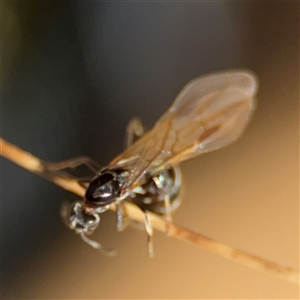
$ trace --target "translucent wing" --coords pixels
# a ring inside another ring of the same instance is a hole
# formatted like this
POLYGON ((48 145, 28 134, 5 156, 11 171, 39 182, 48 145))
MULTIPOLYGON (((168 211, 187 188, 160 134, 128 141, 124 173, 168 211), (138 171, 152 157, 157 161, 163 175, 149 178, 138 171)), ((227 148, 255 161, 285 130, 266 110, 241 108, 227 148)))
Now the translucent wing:
POLYGON ((125 188, 130 188, 138 184, 145 173, 150 172, 156 172, 169 165, 177 164, 182 161, 200 154, 218 149, 231 144, 241 135, 249 121, 255 107, 254 98, 258 85, 255 76, 247 71, 227 71, 198 78, 188 83, 177 97, 171 107, 158 121, 152 129, 124 152, 118 156, 110 163, 110 167, 126 166, 130 171, 130 176, 125 188))

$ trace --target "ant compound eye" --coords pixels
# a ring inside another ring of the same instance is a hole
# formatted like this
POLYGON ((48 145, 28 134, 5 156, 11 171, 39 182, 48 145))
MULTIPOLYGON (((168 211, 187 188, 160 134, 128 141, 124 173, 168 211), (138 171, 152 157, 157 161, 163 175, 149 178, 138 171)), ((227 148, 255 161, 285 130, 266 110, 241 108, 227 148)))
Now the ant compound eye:
POLYGON ((118 196, 120 187, 119 188, 119 183, 115 176, 113 174, 109 173, 104 173, 92 181, 86 192, 85 198, 86 202, 93 205, 94 206, 104 206, 109 204, 113 202, 118 196))
POLYGON ((69 227, 74 230, 78 233, 82 232, 86 232, 90 233, 94 231, 98 225, 100 221, 100 217, 96 214, 87 215, 82 209, 82 204, 80 203, 75 203, 73 207, 71 208, 69 220, 69 227))

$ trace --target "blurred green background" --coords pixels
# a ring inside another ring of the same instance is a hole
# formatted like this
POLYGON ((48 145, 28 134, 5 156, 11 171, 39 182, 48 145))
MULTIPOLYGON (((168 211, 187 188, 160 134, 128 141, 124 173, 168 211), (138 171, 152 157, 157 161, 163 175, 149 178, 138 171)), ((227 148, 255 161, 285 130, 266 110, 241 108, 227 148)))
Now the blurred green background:
MULTIPOLYGON (((45 2, 1 1, 2 33, 2 137, 45 160, 58 161, 80 155, 88 155, 105 165, 123 149, 126 124, 133 116, 140 116, 149 129, 170 105, 177 94, 188 81, 205 73, 231 68, 247 68, 255 72, 260 80, 257 111, 244 136, 235 144, 225 149, 205 155, 182 164, 185 187, 183 203, 174 216, 175 222, 226 244, 299 270, 299 62, 299 2, 89 2, 57 1, 45 2)), ((299 297, 298 287, 266 274, 260 273, 205 252, 159 233, 154 233, 155 258, 147 259, 145 233, 129 227, 124 233, 116 233, 115 216, 112 212, 103 213, 101 225, 94 236, 106 245, 117 248, 119 253, 115 259, 108 258, 87 246, 60 221, 59 211, 62 200, 77 201, 75 196, 1 158, 2 204, 2 296, 6 299, 79 299, 205 298, 290 299, 299 297)))

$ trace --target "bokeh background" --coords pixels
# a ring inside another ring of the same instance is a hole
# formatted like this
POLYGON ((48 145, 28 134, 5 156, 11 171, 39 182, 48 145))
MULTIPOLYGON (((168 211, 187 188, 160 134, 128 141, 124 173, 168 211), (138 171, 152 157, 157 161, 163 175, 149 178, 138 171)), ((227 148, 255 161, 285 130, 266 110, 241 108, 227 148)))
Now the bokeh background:
MULTIPOLYGON (((181 164, 186 187, 184 201, 174 216, 175 222, 226 244, 299 270, 299 62, 299 2, 150 2, 50 1, 1 1, 2 37, 2 101, 1 128, 3 137, 45 160, 58 161, 80 155, 88 155, 105 165, 123 149, 125 128, 129 118, 140 116, 149 129, 170 105, 182 87, 190 80, 205 73, 231 68, 247 68, 255 72, 260 80, 257 110, 251 123, 244 135, 237 143, 225 149, 196 158, 181 164)), ((290 299, 299 297, 298 287, 266 274, 246 268, 159 233, 155 233, 155 258, 147 259, 145 233, 130 227, 123 233, 116 233, 114 212, 102 214, 102 223, 94 237, 105 244, 118 249, 118 257, 108 258, 87 246, 60 221, 59 211, 62 200, 76 201, 77 197, 1 158, 2 246, 2 296, 6 299, 144 299, 155 298, 290 299)))

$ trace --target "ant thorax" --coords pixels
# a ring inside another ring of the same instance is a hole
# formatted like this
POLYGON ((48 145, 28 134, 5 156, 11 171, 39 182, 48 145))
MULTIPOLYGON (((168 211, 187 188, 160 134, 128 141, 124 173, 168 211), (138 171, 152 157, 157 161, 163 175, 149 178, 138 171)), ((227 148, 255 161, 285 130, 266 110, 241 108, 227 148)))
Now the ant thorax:
POLYGON ((87 189, 84 199, 84 206, 86 207, 86 211, 102 212, 108 208, 110 204, 114 202, 118 202, 126 198, 128 193, 123 194, 123 188, 125 184, 129 174, 128 170, 120 169, 114 169, 112 170, 108 169, 104 169, 92 180, 87 189))
POLYGON ((84 210, 87 214, 100 213, 106 211, 113 202, 118 203, 123 200, 132 202, 142 209, 144 211, 150 211, 160 215, 165 215, 165 195, 169 197, 172 211, 179 206, 180 202, 178 198, 180 192, 181 180, 181 174, 180 170, 176 165, 163 170, 154 175, 146 174, 144 176, 144 183, 128 191, 123 190, 130 172, 124 169, 103 169, 100 174, 95 177, 90 184, 87 189, 84 200, 84 210))

